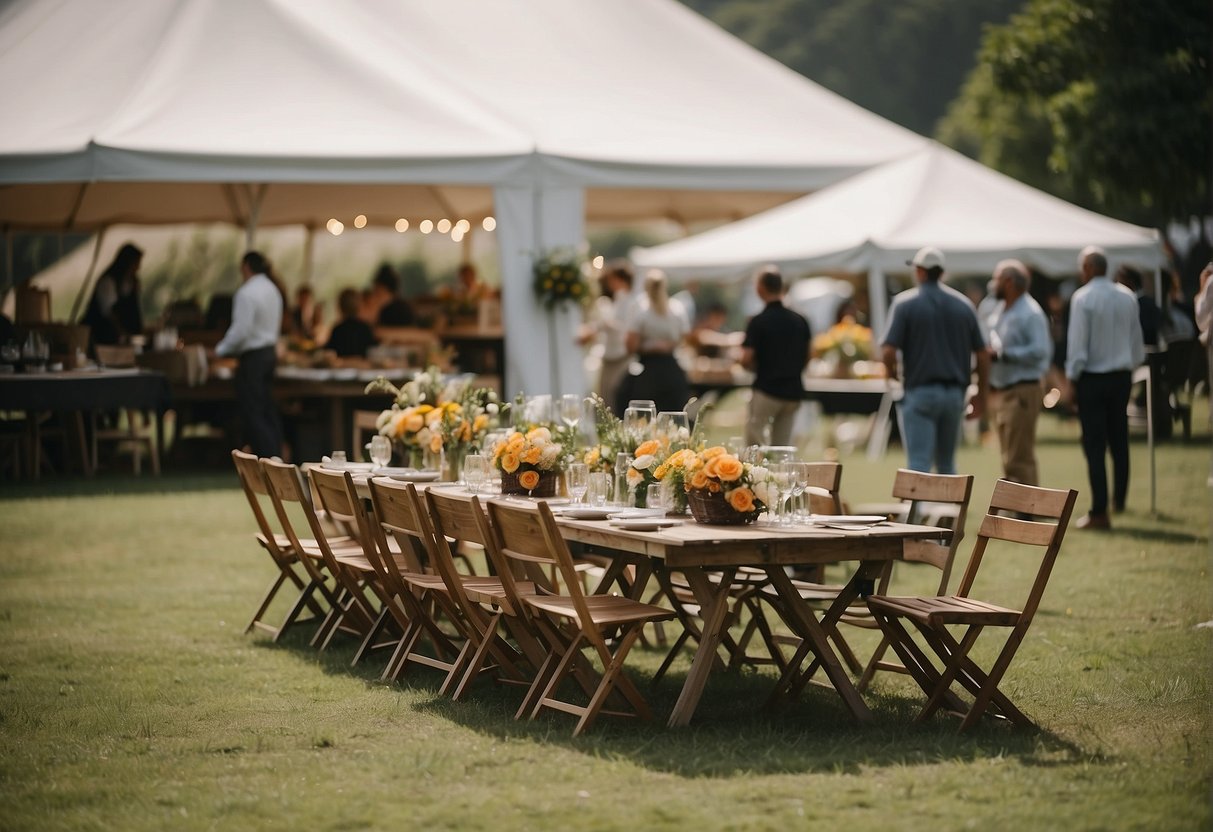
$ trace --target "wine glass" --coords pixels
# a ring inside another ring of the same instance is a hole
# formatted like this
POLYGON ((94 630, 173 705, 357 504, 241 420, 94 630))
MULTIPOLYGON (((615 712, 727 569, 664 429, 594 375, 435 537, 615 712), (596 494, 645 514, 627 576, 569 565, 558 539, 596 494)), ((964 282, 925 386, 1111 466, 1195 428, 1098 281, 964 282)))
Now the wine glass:
POLYGON ((582 398, 577 394, 563 394, 560 399, 559 410, 561 421, 571 430, 575 430, 580 420, 582 409, 582 398))
POLYGON ((580 503, 583 499, 588 488, 588 480, 589 474, 588 465, 584 463, 571 463, 566 472, 566 484, 572 503, 580 503))
POLYGON ((769 466, 772 490, 774 491, 771 509, 772 523, 779 524, 785 521, 786 517, 783 510, 783 503, 790 493, 791 472, 788 463, 782 462, 776 462, 769 466))
POLYGON ((390 439, 382 435, 375 435, 371 439, 367 446, 370 459, 376 468, 383 468, 390 462, 392 454, 392 449, 390 439))
POLYGON ((680 440, 689 439, 689 421, 685 411, 663 411, 657 414, 655 425, 655 436, 667 444, 680 440))
POLYGON ((801 499, 807 487, 808 473, 808 463, 794 460, 787 463, 790 474, 790 520, 795 523, 801 516, 801 499))
POLYGON ((464 474, 468 488, 475 494, 479 493, 480 487, 488 480, 489 474, 488 458, 482 454, 469 454, 464 460, 464 474))

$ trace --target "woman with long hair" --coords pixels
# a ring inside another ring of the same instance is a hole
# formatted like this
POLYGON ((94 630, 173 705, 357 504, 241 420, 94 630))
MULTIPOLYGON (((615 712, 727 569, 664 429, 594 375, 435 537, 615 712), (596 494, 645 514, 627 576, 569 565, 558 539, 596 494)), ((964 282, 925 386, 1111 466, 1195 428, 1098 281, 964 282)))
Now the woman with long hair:
POLYGON ((675 357, 675 351, 688 334, 687 319, 670 304, 666 275, 659 270, 651 270, 645 275, 643 287, 647 303, 637 310, 628 327, 627 346, 630 353, 635 354, 643 369, 639 374, 626 377, 620 389, 617 405, 621 413, 630 399, 650 399, 655 402, 659 411, 675 411, 684 409, 690 396, 687 376, 675 357))

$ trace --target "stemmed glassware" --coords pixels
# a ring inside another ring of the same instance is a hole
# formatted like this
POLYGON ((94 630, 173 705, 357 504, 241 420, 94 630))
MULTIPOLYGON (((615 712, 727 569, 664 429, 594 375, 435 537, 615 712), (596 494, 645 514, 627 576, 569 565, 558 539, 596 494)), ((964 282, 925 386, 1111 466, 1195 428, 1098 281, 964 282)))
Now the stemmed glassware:
POLYGON ((663 411, 657 414, 655 425, 655 438, 661 440, 667 444, 676 440, 689 438, 689 420, 685 411, 663 411))
POLYGON ((630 400, 624 412, 623 420, 624 430, 629 440, 637 445, 647 439, 649 432, 654 426, 657 414, 655 401, 649 400, 630 400))
POLYGON ((569 495, 573 503, 581 503, 588 489, 589 479, 589 472, 588 465, 584 463, 573 463, 568 466, 566 473, 566 484, 569 495))
POLYGON ((473 494, 478 494, 481 487, 489 478, 489 459, 482 454, 470 454, 465 458, 463 470, 467 485, 473 494))
POLYGON ((391 441, 387 436, 375 435, 371 439, 367 446, 370 459, 377 469, 385 467, 391 461, 392 453, 391 441))
POLYGON ((774 492, 772 501, 774 504, 772 513, 772 523, 779 524, 785 522, 786 517, 783 507, 784 501, 790 496, 791 474, 788 463, 779 462, 771 464, 768 468, 771 478, 771 487, 774 492))
POLYGON ((808 464, 802 461, 793 460, 782 464, 788 469, 789 489, 789 504, 788 521, 794 523, 800 519, 802 514, 800 509, 802 497, 807 486, 808 472, 808 464))

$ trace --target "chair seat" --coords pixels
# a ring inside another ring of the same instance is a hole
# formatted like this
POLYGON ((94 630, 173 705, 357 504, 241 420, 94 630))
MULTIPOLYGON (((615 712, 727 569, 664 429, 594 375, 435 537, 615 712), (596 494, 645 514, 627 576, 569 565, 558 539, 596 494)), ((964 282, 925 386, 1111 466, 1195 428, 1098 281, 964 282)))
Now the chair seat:
MULTIPOLYGON (((672 611, 658 606, 636 601, 620 596, 593 595, 584 597, 585 603, 594 625, 600 627, 612 626, 631 622, 668 620, 676 617, 672 611)), ((573 598, 564 596, 545 596, 537 595, 524 597, 523 601, 530 606, 547 613, 572 619, 578 618, 573 598)))
MULTIPOLYGON (((446 592, 447 586, 440 575, 426 573, 406 572, 402 566, 402 578, 411 585, 419 589, 446 592)), ((494 586, 499 592, 501 585, 499 579, 491 576, 461 576, 461 585, 470 598, 472 592, 483 587, 491 590, 494 586)))
MULTIPOLYGON (((334 555, 336 561, 342 565, 361 572, 372 573, 376 571, 365 554, 346 553, 338 550, 334 555)), ((405 570, 409 567, 403 556, 399 554, 394 554, 393 559, 398 569, 405 570)))
MULTIPOLYGON (((330 549, 336 554, 362 552, 362 545, 350 537, 344 536, 342 537, 335 537, 329 540, 330 549)), ((314 538, 301 538, 300 542, 306 553, 315 557, 319 556, 319 545, 314 538)), ((279 549, 293 556, 292 547, 289 537, 283 534, 275 534, 274 539, 276 544, 279 549)), ((258 542, 263 546, 267 545, 264 535, 257 534, 258 542)))
POLYGON ((929 597, 905 597, 871 596, 868 600, 869 607, 874 611, 880 611, 918 621, 928 625, 951 624, 977 624, 989 626, 1013 626, 1019 622, 1022 612, 970 598, 957 596, 929 597))
MULTIPOLYGON (((473 585, 465 586, 469 598, 476 603, 491 605, 512 614, 516 614, 511 605, 507 594, 499 579, 493 578, 488 578, 473 585)), ((515 591, 518 596, 528 596, 539 594, 535 583, 530 581, 515 581, 515 591)))

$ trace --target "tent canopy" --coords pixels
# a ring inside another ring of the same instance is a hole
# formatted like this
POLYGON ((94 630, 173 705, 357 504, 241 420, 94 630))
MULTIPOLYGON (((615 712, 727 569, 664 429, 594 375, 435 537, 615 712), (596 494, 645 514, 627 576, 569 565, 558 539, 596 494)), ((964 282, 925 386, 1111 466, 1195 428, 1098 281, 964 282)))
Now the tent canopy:
POLYGON ((789 271, 824 269, 885 273, 908 270, 904 263, 923 245, 933 245, 945 252, 949 273, 987 273, 1003 258, 1016 257, 1043 271, 1057 273, 1074 272, 1078 253, 1088 244, 1102 245, 1113 258, 1155 269, 1163 260, 1156 232, 1095 214, 1020 183, 934 142, 920 151, 867 171, 818 192, 749 218, 671 243, 633 252, 638 266, 663 269, 673 275, 709 279, 735 279, 770 261, 789 271))
POLYGON ((0 229, 96 229, 112 224, 222 220, 244 225, 299 223, 314 228, 363 213, 372 224, 496 216, 506 326, 506 385, 534 393, 584 390, 579 363, 560 358, 573 339, 574 315, 545 316, 530 293, 531 258, 547 249, 581 244, 586 219, 730 220, 775 205, 919 148, 925 140, 823 89, 722 31, 674 0, 529 0, 504 4, 476 0, 367 0, 343 4, 314 0, 16 0, 0 8, 0 210, 0 229), (550 353, 551 372, 533 356, 550 353))
POLYGON ((255 207, 259 222, 322 225, 330 217, 365 213, 373 224, 455 214, 472 219, 492 212, 492 185, 593 187, 585 206, 591 219, 733 219, 789 199, 918 147, 922 139, 817 86, 733 38, 673 0, 529 0, 524 4, 453 0, 436 3, 390 0, 337 4, 316 0, 117 0, 40 0, 13 3, 0 12, 0 106, 8 125, 0 136, 0 225, 18 228, 93 228, 116 222, 219 220, 246 223, 255 207), (258 207, 231 186, 239 183, 271 183, 258 207))

